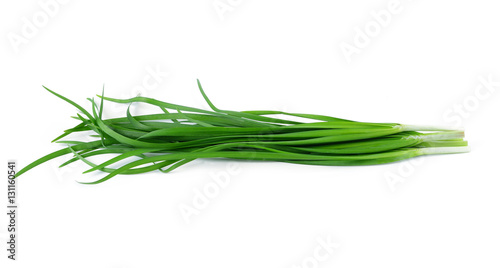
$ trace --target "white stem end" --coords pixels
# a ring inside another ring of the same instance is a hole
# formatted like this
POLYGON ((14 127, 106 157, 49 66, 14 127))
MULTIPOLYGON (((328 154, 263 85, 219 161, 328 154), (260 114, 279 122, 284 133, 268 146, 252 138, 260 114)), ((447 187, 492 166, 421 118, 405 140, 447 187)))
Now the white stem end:
POLYGON ((407 125, 401 124, 402 130, 405 131, 464 131, 464 128, 460 127, 461 128, 445 127, 436 126, 422 125, 423 126, 417 125, 407 125))
POLYGON ((471 151, 471 148, 468 146, 464 146, 460 147, 437 147, 421 148, 420 151, 423 155, 442 154, 449 154, 462 153, 466 153, 471 151))

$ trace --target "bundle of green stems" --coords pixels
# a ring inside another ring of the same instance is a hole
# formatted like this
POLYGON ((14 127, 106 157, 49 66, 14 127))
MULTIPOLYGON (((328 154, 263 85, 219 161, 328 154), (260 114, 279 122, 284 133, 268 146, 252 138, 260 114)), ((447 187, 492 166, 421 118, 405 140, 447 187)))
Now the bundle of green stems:
POLYGON ((211 109, 207 110, 173 104, 151 98, 137 96, 129 99, 116 99, 98 95, 99 100, 89 99, 91 106, 90 111, 47 88, 48 91, 76 107, 80 111, 74 118, 79 120, 79 124, 65 131, 52 142, 65 143, 66 147, 36 160, 18 172, 17 176, 44 162, 63 155, 70 154, 74 156, 60 166, 62 167, 80 160, 91 167, 83 173, 101 171, 107 173, 100 179, 86 184, 95 184, 103 182, 119 174, 139 174, 158 170, 167 173, 191 161, 202 158, 242 159, 256 161, 274 161, 298 164, 334 166, 354 166, 384 164, 424 155, 459 153, 468 152, 469 148, 463 131, 437 127, 407 125, 395 123, 375 123, 354 121, 321 115, 265 110, 239 111, 222 110, 215 107, 206 95, 198 80, 198 88, 211 109), (131 115, 129 107, 123 117, 103 119, 104 101, 126 104, 141 102, 157 107, 159 112, 154 114, 140 115, 131 115), (94 140, 86 142, 71 140, 63 142, 62 138, 77 132, 87 133, 94 140), (95 164, 94 157, 99 155, 109 155, 108 160, 95 164), (276 115, 285 115, 286 119, 276 115))

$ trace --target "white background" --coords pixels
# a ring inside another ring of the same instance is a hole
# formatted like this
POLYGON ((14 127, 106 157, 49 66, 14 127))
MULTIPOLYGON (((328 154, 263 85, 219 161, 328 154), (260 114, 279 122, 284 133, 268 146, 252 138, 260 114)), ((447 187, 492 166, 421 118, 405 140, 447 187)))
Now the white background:
MULTIPOLYGON (((0 41, 2 101, 2 164, 13 158, 21 168, 39 157, 63 147, 49 141, 77 122, 70 118, 77 110, 42 89, 44 85, 87 107, 86 98, 100 93, 104 83, 107 96, 123 98, 140 94, 179 104, 207 108, 196 87, 195 79, 199 78, 214 103, 221 108, 238 110, 269 109, 323 114, 363 121, 463 126, 473 151, 468 154, 423 157, 418 160, 370 167, 322 167, 272 163, 250 163, 230 161, 197 161, 169 174, 155 173, 133 176, 119 176, 101 185, 87 186, 76 182, 99 178, 103 174, 80 174, 87 166, 78 163, 60 170, 56 167, 67 158, 59 158, 34 169, 19 178, 18 262, 7 261, 5 240, 1 241, 0 267, 9 267, 426 267, 500 267, 500 179, 498 174, 500 69, 499 5, 494 1, 347 1, 106 1, 74 1, 43 7, 48 0, 35 1, 2 1, 0 8, 0 41), (183 205, 191 206, 197 192, 213 184, 214 178, 228 176, 231 181, 187 222, 178 208, 183 205), (341 49, 347 44, 353 46, 368 24, 371 36, 348 58, 341 49), (491 92, 482 87, 481 79, 489 79, 497 83, 491 92), (319 241, 330 241, 331 250, 318 253, 319 241), (372 14, 386 14, 392 11, 382 27, 372 14), (35 33, 22 33, 36 17, 35 33), (157 68, 163 74, 151 81, 150 69, 157 68), (231 7, 225 12, 215 9, 214 2, 221 8, 231 7), (141 85, 145 79, 149 83, 148 90, 141 85), (388 183, 395 178, 402 181, 388 183)), ((2 213, 0 235, 6 236, 6 214, 2 213)), ((5 203, 6 182, 0 184, 3 207, 5 203)), ((105 111, 105 116, 115 116, 116 106, 105 111)), ((133 113, 145 112, 137 105, 133 113)))

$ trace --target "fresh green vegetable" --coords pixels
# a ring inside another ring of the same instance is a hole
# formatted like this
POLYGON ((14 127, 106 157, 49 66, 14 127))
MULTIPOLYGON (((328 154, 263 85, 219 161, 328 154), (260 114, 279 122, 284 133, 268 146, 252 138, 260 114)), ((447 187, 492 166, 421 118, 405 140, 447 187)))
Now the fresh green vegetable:
POLYGON ((217 158, 240 159, 260 161, 275 161, 311 165, 348 166, 381 164, 394 162, 422 155, 460 153, 469 151, 463 131, 425 126, 416 126, 391 123, 374 123, 360 122, 320 115, 274 111, 233 111, 217 109, 209 99, 198 82, 198 88, 212 111, 173 104, 146 97, 138 97, 127 99, 116 99, 97 95, 100 99, 99 106, 94 99, 89 99, 92 107, 90 112, 74 102, 45 87, 45 89, 74 106, 80 111, 75 118, 81 122, 74 127, 66 130, 52 142, 65 143, 67 147, 47 155, 31 163, 18 172, 17 176, 51 159, 68 154, 74 154, 73 158, 63 163, 61 167, 80 160, 92 167, 83 173, 99 170, 108 174, 101 179, 86 184, 95 184, 103 182, 119 174, 138 174, 157 170, 169 172, 191 161, 201 158, 217 158), (155 114, 133 116, 128 108, 124 117, 107 119, 103 119, 104 100, 118 103, 129 104, 136 102, 141 102, 158 107, 163 112, 155 114), (89 136, 98 138, 92 142, 64 141, 60 139, 76 132, 89 132, 89 136), (110 159, 98 164, 91 161, 92 156, 109 155, 110 159), (295 120, 287 120, 273 117, 273 115, 287 115, 295 120), (117 165, 119 161, 135 159, 116 168, 109 167, 117 165), (314 120, 306 123, 303 119, 314 120))

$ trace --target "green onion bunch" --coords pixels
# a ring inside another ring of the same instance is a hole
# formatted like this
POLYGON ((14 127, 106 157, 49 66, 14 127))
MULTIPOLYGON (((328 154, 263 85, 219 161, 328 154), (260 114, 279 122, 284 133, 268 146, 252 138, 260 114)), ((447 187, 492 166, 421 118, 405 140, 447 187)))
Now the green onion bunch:
POLYGON ((201 158, 215 158, 238 159, 257 161, 274 161, 298 164, 334 166, 353 166, 383 164, 407 159, 423 155, 461 153, 470 151, 463 131, 444 128, 406 125, 394 123, 376 123, 360 122, 321 115, 264 110, 240 111, 221 110, 214 106, 206 95, 198 81, 200 91, 211 110, 206 110, 173 104, 150 98, 140 96, 128 99, 116 99, 97 95, 100 99, 99 104, 93 99, 89 99, 92 107, 90 112, 76 103, 46 88, 51 93, 71 104, 80 111, 74 118, 79 120, 79 124, 67 130, 52 142, 66 143, 67 147, 47 155, 31 163, 18 172, 17 177, 34 167, 54 158, 71 153, 73 157, 59 167, 81 160, 91 167, 85 173, 98 170, 107 173, 103 178, 85 184, 95 184, 103 182, 119 174, 139 174, 157 170, 167 173, 191 161, 201 158), (140 102, 157 107, 159 112, 154 114, 132 116, 129 108, 123 117, 103 119, 104 100, 117 103, 128 104, 140 102), (76 132, 87 132, 94 140, 89 142, 75 141, 62 141, 61 138, 76 132), (108 155, 110 160, 95 164, 93 156, 108 155), (277 118, 276 115, 286 115, 288 119, 277 118))

